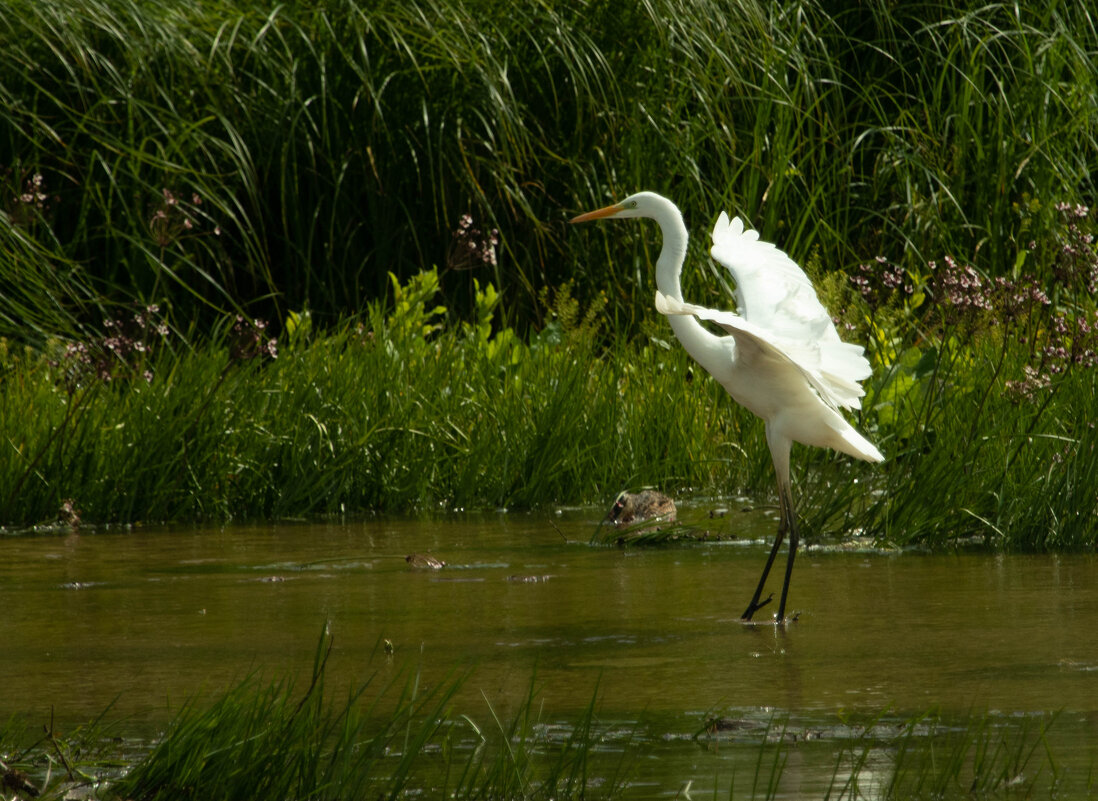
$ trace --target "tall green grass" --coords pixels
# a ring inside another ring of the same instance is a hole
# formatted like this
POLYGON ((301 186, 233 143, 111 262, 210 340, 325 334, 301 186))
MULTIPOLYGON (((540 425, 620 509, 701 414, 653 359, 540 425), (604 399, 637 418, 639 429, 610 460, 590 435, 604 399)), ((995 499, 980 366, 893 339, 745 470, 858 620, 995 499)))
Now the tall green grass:
MULTIPOLYGON (((814 253, 828 272, 880 254, 914 268, 942 252, 967 253, 985 274, 1008 274, 1029 240, 1046 236, 1056 201, 1093 203, 1098 132, 1098 34, 1085 4, 871 3, 855 9, 825 0, 774 3, 667 0, 639 5, 470 2, 455 0, 359 4, 346 0, 271 6, 244 0, 222 0, 180 10, 126 0, 12 0, 0 12, 0 166, 7 171, 0 206, 0 256, 4 262, 0 334, 36 337, 90 323, 117 302, 160 303, 180 330, 240 309, 281 322, 289 310, 311 308, 325 326, 387 292, 390 270, 403 280, 434 264, 444 271, 460 215, 469 212, 481 228, 501 231, 498 261, 478 268, 504 296, 503 318, 522 329, 541 323, 537 290, 575 276, 580 298, 607 289, 616 329, 634 333, 650 307, 651 234, 616 226, 580 233, 560 224, 568 214, 644 187, 664 191, 681 203, 694 230, 703 231, 721 207, 742 213, 801 260, 814 253), (19 201, 33 176, 42 175, 44 203, 19 201)), ((468 280, 456 269, 442 279, 447 306, 468 315, 474 301, 468 280)))
POLYGON ((552 302, 554 321, 527 344, 508 328, 493 330, 494 292, 480 291, 477 324, 442 325, 435 273, 425 273, 394 290, 395 308, 378 307, 334 333, 300 333, 281 344, 278 358, 255 357, 227 330, 217 346, 195 350, 179 345, 170 333, 129 354, 125 370, 117 359, 105 381, 102 358, 87 366, 58 344, 50 358, 14 347, 3 354, 5 378, 0 384, 0 412, 7 423, 0 467, 7 496, 0 505, 7 525, 50 521, 69 499, 86 522, 266 518, 458 507, 528 507, 560 502, 601 502, 624 485, 665 481, 680 486, 730 486, 741 452, 698 446, 715 431, 740 424, 745 416, 719 404, 716 389, 682 393, 687 358, 664 344, 595 349, 598 305, 584 311, 565 293, 552 302))

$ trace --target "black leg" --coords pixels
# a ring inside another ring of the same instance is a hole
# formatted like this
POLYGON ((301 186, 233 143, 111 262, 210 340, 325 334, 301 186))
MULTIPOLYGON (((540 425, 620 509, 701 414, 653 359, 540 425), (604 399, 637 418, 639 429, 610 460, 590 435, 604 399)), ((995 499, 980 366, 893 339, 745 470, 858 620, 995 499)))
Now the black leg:
POLYGON ((794 514, 792 510, 792 504, 790 501, 789 522, 789 552, 776 621, 780 623, 784 620, 787 596, 793 569, 794 561, 798 545, 798 533, 794 514))
POLYGON ((787 597, 798 540, 798 533, 796 527, 789 473, 789 460, 792 441, 768 422, 766 428, 767 440, 774 464, 779 500, 780 518, 777 535, 751 602, 741 617, 742 620, 751 621, 754 613, 771 601, 773 594, 760 602, 761 594, 786 532, 790 532, 790 549, 777 616, 778 623, 783 622, 787 597))
POLYGON ((741 619, 747 621, 751 620, 755 612, 767 604, 772 600, 772 594, 760 602, 760 598, 772 566, 784 538, 785 520, 784 509, 777 534, 757 587, 751 600, 741 619))

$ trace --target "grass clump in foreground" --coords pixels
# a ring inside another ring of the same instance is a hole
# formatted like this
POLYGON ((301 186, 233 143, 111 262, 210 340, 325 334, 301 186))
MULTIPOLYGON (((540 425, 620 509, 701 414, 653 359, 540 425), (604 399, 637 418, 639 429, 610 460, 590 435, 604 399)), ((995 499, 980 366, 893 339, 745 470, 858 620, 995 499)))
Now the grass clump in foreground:
POLYGON ((508 723, 490 710, 485 726, 452 708, 460 677, 426 689, 415 676, 379 687, 373 680, 336 699, 324 682, 332 641, 327 634, 320 639, 309 684, 300 694, 292 682, 244 681, 207 704, 189 703, 150 748, 112 746, 97 724, 65 740, 50 733, 43 742, 17 749, 13 729, 0 732, 0 767, 6 787, 49 800, 73 794, 102 799, 256 798, 321 799, 428 797, 524 799, 645 797, 656 785, 664 792, 712 781, 713 797, 769 799, 796 793, 831 799, 929 799, 1065 797, 1086 772, 1086 765, 1058 763, 1048 736, 1056 716, 988 717, 949 722, 935 714, 898 721, 838 719, 806 740, 778 720, 747 722, 747 733, 727 738, 712 724, 693 738, 638 734, 640 725, 610 725, 597 719, 595 699, 567 722, 547 721, 532 688, 508 723), (630 778, 646 751, 658 749, 663 770, 638 782, 630 778), (784 769, 795 754, 799 770, 789 777, 784 769), (674 749, 689 749, 689 758, 678 760, 674 749))
POLYGON ((175 799, 180 797, 265 798, 398 798, 421 789, 441 797, 551 798, 584 796, 586 755, 595 739, 591 709, 577 726, 576 735, 551 752, 538 752, 532 696, 511 724, 482 729, 453 713, 451 701, 462 681, 458 678, 430 688, 420 687, 417 675, 404 684, 378 688, 368 681, 341 701, 332 701, 323 681, 333 640, 327 636, 320 641, 309 687, 299 698, 288 681, 267 686, 251 679, 226 693, 205 710, 192 706, 183 710, 148 756, 132 766, 110 791, 113 796, 134 799, 175 799), (474 748, 459 750, 464 737, 476 742, 474 748))
POLYGON ((560 739, 543 736, 532 692, 509 724, 494 716, 484 728, 452 710, 452 700, 463 679, 456 678, 426 689, 415 674, 402 686, 397 679, 380 688, 373 679, 336 700, 324 681, 333 641, 326 632, 319 643, 310 681, 303 693, 287 680, 266 684, 253 676, 204 706, 189 702, 144 756, 119 762, 97 750, 81 765, 78 756, 100 730, 91 726, 75 748, 51 735, 46 743, 12 754, 10 743, 0 740, 10 770, 46 798, 66 797, 76 787, 95 786, 94 797, 112 799, 240 798, 322 799, 397 798, 425 791, 438 798, 583 798, 598 784, 598 796, 615 797, 619 791, 614 776, 588 776, 588 758, 600 736, 592 705, 575 721, 571 734, 560 739))

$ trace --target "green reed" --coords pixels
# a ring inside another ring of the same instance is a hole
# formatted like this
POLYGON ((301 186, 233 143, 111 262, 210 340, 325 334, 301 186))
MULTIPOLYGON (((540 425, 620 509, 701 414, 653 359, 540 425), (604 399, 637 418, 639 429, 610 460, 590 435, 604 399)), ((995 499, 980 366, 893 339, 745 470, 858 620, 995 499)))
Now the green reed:
POLYGON ((396 290, 396 308, 376 307, 332 333, 303 334, 275 347, 263 329, 245 320, 226 326, 215 347, 190 349, 151 316, 149 327, 75 346, 56 343, 47 355, 5 345, 0 400, 8 440, 0 466, 8 493, 3 506, 5 524, 24 525, 53 520, 62 506, 75 507, 86 522, 264 518, 461 507, 528 507, 577 500, 600 503, 620 486, 660 479, 686 486, 725 484, 736 463, 692 444, 708 437, 708 426, 734 424, 741 416, 718 414, 708 403, 720 396, 711 388, 683 395, 679 387, 688 369, 684 356, 662 345, 601 351, 595 343, 596 313, 579 314, 576 302, 563 292, 548 313, 557 319, 527 344, 506 328, 492 331, 491 319, 498 295, 480 291, 480 324, 442 325, 435 273, 425 273, 396 290))
MULTIPOLYGON (((541 324, 538 289, 576 277, 576 295, 587 299, 606 289, 616 328, 635 336, 650 306, 651 232, 612 226, 578 233, 561 224, 568 215, 644 187, 664 191, 682 204, 693 230, 703 232, 720 208, 744 214, 801 261, 815 253, 826 273, 881 255, 913 269, 941 252, 966 253, 986 275, 1008 275, 1030 241, 1047 238, 1057 203, 1094 199, 1098 37, 1084 4, 872 3, 855 9, 823 0, 775 4, 666 0, 624 9, 617 4, 496 3, 446 0, 360 5, 349 0, 271 7, 245 0, 222 0, 182 10, 125 0, 14 1, 0 11, 0 256, 4 263, 0 334, 38 340, 94 323, 120 303, 160 304, 180 331, 241 310, 281 322, 290 309, 312 308, 327 328, 387 292, 389 271, 403 280, 439 264, 447 307, 467 316, 475 299, 464 271, 473 267, 505 297, 504 318, 520 330, 541 324), (499 230, 498 253, 474 266, 454 258, 452 238, 465 212, 485 231, 499 230)), ((1034 272, 1046 276, 1051 263, 1036 253, 1034 272)))

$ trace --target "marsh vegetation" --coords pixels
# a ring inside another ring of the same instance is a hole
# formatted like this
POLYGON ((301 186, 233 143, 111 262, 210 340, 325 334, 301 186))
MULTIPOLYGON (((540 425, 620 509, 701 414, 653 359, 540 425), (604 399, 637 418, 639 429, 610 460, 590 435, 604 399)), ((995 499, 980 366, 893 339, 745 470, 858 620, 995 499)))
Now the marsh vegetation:
MULTIPOLYGON (((1088 4, 783 2, 501 3, 487 0, 147 3, 136 0, 6 0, 0 21, 0 533, 81 530, 167 521, 364 520, 378 513, 432 514, 460 509, 606 508, 621 490, 655 486, 678 498, 747 496, 763 507, 772 502, 772 470, 761 426, 689 361, 651 307, 656 232, 639 225, 570 230, 566 218, 641 189, 659 190, 681 205, 692 233, 684 294, 704 306, 730 307, 723 274, 705 259, 707 230, 720 209, 741 215, 805 266, 844 336, 866 345, 874 370, 857 424, 888 457, 872 467, 807 448, 793 459, 804 533, 815 543, 852 537, 900 548, 1092 551, 1098 538, 1098 434, 1095 430, 1098 260, 1098 30, 1088 4)), ((423 682, 416 668, 354 684, 330 682, 327 633, 303 679, 251 678, 184 706, 158 739, 112 739, 97 723, 73 731, 0 718, 0 771, 4 794, 91 792, 99 797, 396 798, 425 792, 462 798, 641 798, 646 754, 733 752, 732 769, 704 789, 715 797, 779 798, 799 791, 803 769, 817 798, 1061 797, 1093 791, 1093 763, 1065 772, 1062 749, 1092 733, 1085 723, 1059 738, 1053 714, 840 713, 805 722, 794 705, 769 717, 717 715, 692 729, 602 711, 600 691, 584 690, 591 703, 543 704, 535 677, 515 709, 457 702, 469 673, 423 682)), ((1072 683, 1094 668, 1090 658, 1056 669, 1072 683)))
POLYGON ((0 396, 7 445, 0 460, 3 525, 26 526, 72 516, 89 523, 270 517, 606 501, 623 488, 655 484, 675 493, 770 493, 760 429, 685 361, 650 308, 653 231, 615 227, 579 233, 561 224, 568 214, 642 187, 673 195, 695 231, 686 293, 707 306, 726 303, 719 275, 704 270, 704 232, 719 207, 742 214, 807 267, 844 331, 867 345, 875 368, 860 425, 890 458, 873 472, 822 453, 798 456, 806 528, 824 534, 856 530, 896 542, 940 545, 977 538, 994 547, 1078 548, 1095 542, 1095 431, 1086 413, 1095 389, 1095 193, 1097 36, 1086 6, 879 4, 855 11, 817 0, 767 6, 677 0, 633 7, 441 3, 259 7, 241 0, 174 11, 121 0, 68 4, 14 1, 0 16, 2 52, 0 396))

